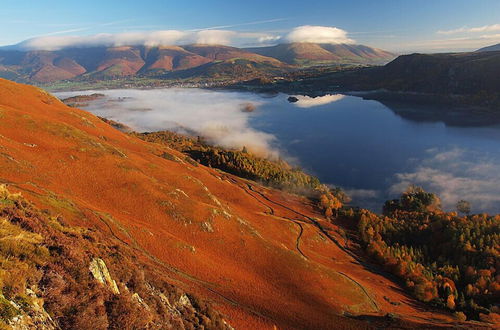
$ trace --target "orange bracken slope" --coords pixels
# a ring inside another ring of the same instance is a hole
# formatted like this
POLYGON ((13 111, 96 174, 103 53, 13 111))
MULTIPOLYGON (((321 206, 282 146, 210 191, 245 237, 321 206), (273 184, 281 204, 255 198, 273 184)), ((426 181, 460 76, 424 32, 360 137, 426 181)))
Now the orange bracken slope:
POLYGON ((425 326, 451 326, 454 321, 448 313, 431 311, 404 294, 399 286, 354 255, 339 234, 341 229, 324 221, 306 199, 262 187, 250 182, 187 161, 183 155, 163 146, 148 143, 121 133, 87 112, 65 106, 57 99, 37 88, 0 80, 0 183, 7 183, 10 190, 19 191, 38 206, 62 214, 74 225, 97 228, 124 241, 165 271, 176 284, 213 302, 233 327, 240 329, 271 328, 366 328, 374 325, 425 326), (383 317, 392 312, 396 318, 383 317))

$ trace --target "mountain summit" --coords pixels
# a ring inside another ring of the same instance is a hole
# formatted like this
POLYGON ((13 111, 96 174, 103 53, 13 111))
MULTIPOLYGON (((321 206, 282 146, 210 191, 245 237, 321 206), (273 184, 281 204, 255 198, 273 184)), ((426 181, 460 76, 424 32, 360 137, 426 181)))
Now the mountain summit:
POLYGON ((485 47, 482 48, 477 50, 477 52, 481 52, 494 51, 500 51, 500 43, 498 44, 485 47))
POLYGON ((375 64, 386 63, 396 56, 388 52, 362 45, 295 43, 259 48, 241 48, 219 45, 196 44, 184 46, 159 46, 155 47, 135 46, 69 48, 51 51, 43 50, 17 50, 10 47, 0 49, 0 77, 27 83, 47 83, 62 80, 80 79, 93 80, 100 80, 141 75, 147 77, 164 73, 187 70, 197 68, 196 75, 206 74, 207 70, 239 72, 250 66, 265 73, 277 69, 281 70, 291 66, 335 64, 375 64), (214 69, 213 65, 203 66, 209 64, 217 64, 214 69))
POLYGON ((297 43, 286 43, 268 47, 247 48, 248 51, 266 56, 275 58, 285 63, 299 65, 330 64, 384 64, 394 59, 396 55, 386 51, 362 45, 342 44, 297 43))

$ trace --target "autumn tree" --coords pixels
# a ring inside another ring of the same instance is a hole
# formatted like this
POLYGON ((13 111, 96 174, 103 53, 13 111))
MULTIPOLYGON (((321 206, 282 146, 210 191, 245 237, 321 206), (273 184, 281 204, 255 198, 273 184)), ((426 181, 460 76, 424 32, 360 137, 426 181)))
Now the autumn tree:
MULTIPOLYGON (((360 238, 368 255, 376 262, 403 280, 409 290, 417 299, 453 310, 461 318, 479 319, 481 315, 493 319, 500 315, 494 306, 498 300, 500 289, 500 275, 497 271, 500 267, 500 215, 492 216, 481 214, 460 216, 455 212, 444 212, 439 209, 439 197, 420 188, 412 187, 398 198, 387 202, 384 207, 384 216, 360 209, 341 210, 339 215, 356 223, 360 238)), ((470 213, 470 203, 464 203, 462 213, 470 213)))
POLYGON ((456 207, 457 211, 463 214, 468 215, 470 214, 471 210, 471 203, 465 200, 460 200, 459 202, 458 200, 456 207))

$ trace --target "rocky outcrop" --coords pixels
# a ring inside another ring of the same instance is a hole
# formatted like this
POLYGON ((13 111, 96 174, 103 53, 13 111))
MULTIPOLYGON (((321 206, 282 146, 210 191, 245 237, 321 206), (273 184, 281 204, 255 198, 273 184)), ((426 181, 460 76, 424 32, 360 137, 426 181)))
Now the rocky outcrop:
POLYGON ((9 320, 8 324, 12 329, 21 330, 41 329, 46 330, 61 329, 58 325, 51 317, 44 308, 43 303, 43 299, 39 298, 33 290, 27 288, 26 295, 30 297, 30 305, 22 307, 12 301, 7 301, 17 313, 20 313, 9 320))
POLYGON ((113 280, 105 263, 102 259, 98 258, 94 258, 89 265, 89 269, 95 279, 102 284, 107 287, 115 294, 120 294, 118 287, 115 280, 113 280))

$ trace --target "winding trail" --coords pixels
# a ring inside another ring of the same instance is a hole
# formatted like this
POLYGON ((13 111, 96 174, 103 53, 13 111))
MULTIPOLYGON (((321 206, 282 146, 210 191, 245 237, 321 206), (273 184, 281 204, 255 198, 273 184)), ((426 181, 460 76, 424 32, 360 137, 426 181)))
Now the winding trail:
POLYGON ((358 282, 346 274, 342 272, 338 271, 336 271, 337 273, 346 278, 358 286, 364 293, 368 298, 371 303, 375 308, 377 312, 381 312, 381 310, 376 302, 362 285, 358 282))
POLYGON ((383 272, 377 267, 363 260, 350 249, 344 246, 336 239, 315 219, 309 216, 287 206, 281 203, 274 201, 261 192, 257 191, 253 187, 250 183, 246 183, 246 184, 250 190, 258 194, 268 201, 292 212, 310 221, 311 222, 305 222, 312 224, 323 234, 341 250, 347 254, 352 258, 359 264, 369 270, 375 273, 382 274, 387 277, 387 274, 383 272))
MULTIPOLYGON (((202 280, 187 273, 164 262, 160 259, 153 255, 148 251, 140 246, 140 244, 121 226, 114 221, 111 216, 107 215, 104 217, 97 211, 87 208, 91 212, 98 217, 100 221, 104 223, 109 230, 112 236, 127 246, 137 251, 141 252, 149 259, 163 268, 191 282, 197 284, 203 288, 214 294, 226 302, 232 305, 247 311, 257 316, 274 322, 273 319, 255 310, 248 306, 242 305, 235 300, 228 297, 215 289, 216 285, 210 282, 202 280), (131 240, 132 245, 122 239, 113 231, 112 227, 105 218, 111 218, 112 223, 127 237, 131 240)), ((171 280, 180 283, 185 283, 169 276, 171 280)))
MULTIPOLYGON (((164 262, 142 247, 130 233, 117 221, 115 221, 111 215, 106 213, 97 211, 86 205, 86 202, 82 200, 76 200, 84 209, 94 215, 99 221, 103 223, 108 230, 111 236, 126 246, 141 253, 153 262, 168 271, 190 282, 198 285, 202 288, 210 292, 231 305, 242 309, 263 319, 276 323, 274 319, 269 316, 265 315, 246 305, 242 305, 235 300, 228 297, 215 289, 217 285, 207 281, 202 280, 164 262), (122 234, 131 241, 128 242, 119 236, 112 227, 116 227, 118 231, 122 233, 122 234)), ((2 179, 3 182, 11 184, 21 190, 37 196, 42 196, 41 194, 25 187, 20 187, 20 185, 10 181, 2 179)), ((172 282, 187 285, 181 280, 168 276, 172 282)), ((83 211, 79 208, 78 207, 79 212, 83 211)), ((171 236, 175 238, 172 234, 171 236)))
MULTIPOLYGON (((197 284, 206 290, 214 294, 226 302, 232 305, 247 311, 261 318, 273 321, 269 316, 264 315, 248 306, 242 305, 218 291, 215 284, 207 281, 202 280, 187 273, 164 262, 142 247, 128 231, 117 221, 109 214, 97 211, 89 207, 83 207, 100 220, 106 227, 113 237, 125 245, 143 254, 154 263, 184 279, 197 284), (131 242, 128 242, 119 236, 113 228, 115 228, 125 236, 131 242)), ((263 193, 255 189, 253 185, 247 182, 241 182, 228 175, 224 175, 224 178, 239 187, 260 204, 267 208, 268 215, 279 220, 290 222, 298 226, 299 230, 295 244, 297 252, 308 261, 309 258, 300 247, 301 243, 301 239, 304 233, 304 228, 303 224, 312 224, 340 248, 345 252, 352 256, 352 252, 346 249, 337 242, 315 219, 270 198, 263 193), (277 214, 277 210, 268 203, 289 211, 305 219, 293 219, 283 216, 277 214)), ((380 313, 380 308, 364 287, 358 282, 346 274, 338 271, 335 272, 348 279, 362 290, 376 310, 380 313)), ((179 280, 170 277, 172 281, 180 283, 185 283, 179 280)), ((77 202, 81 205, 86 204, 82 199, 77 202)), ((38 195, 35 191, 30 190, 31 193, 38 195)), ((358 257, 354 258, 359 262, 358 257)))
MULTIPOLYGON (((256 194, 268 202, 294 213, 299 216, 310 221, 304 221, 296 218, 296 220, 281 216, 277 217, 285 220, 290 221, 296 224, 300 227, 300 231, 296 241, 296 247, 299 253, 306 258, 309 259, 300 248, 300 240, 303 234, 304 230, 302 223, 308 224, 312 224, 332 242, 338 246, 342 251, 346 253, 354 259, 361 265, 372 270, 373 267, 362 260, 350 250, 347 247, 343 246, 322 227, 317 220, 290 207, 279 202, 273 200, 258 190, 254 189, 253 185, 247 182, 242 185, 236 180, 228 175, 224 177, 231 182, 237 185, 261 204, 268 208, 270 212, 270 214, 276 217, 276 210, 253 194, 256 194)), ((362 290, 378 314, 382 311, 375 300, 363 285, 345 273, 338 271, 334 271, 339 275, 349 280, 362 290)))
POLYGON ((317 220, 296 210, 291 208, 288 206, 278 202, 274 201, 267 196, 261 192, 254 189, 250 183, 245 183, 251 191, 256 193, 266 200, 272 203, 292 212, 310 221, 310 223, 314 225, 318 229, 331 241, 335 244, 343 251, 349 254, 352 258, 358 259, 358 257, 354 255, 351 251, 347 249, 343 246, 334 238, 321 226, 317 220))
MULTIPOLYGON (((267 208, 268 208, 269 214, 273 216, 274 218, 278 218, 282 220, 288 221, 293 223, 299 227, 299 233, 296 239, 296 249, 305 259, 309 259, 302 249, 300 247, 301 238, 304 232, 304 228, 302 224, 300 219, 292 219, 287 217, 281 216, 276 215, 275 209, 262 201, 251 192, 258 193, 260 197, 261 194, 251 188, 247 189, 246 185, 241 185, 238 181, 231 177, 225 176, 224 178, 228 180, 239 187, 259 203, 267 208)), ((248 183, 247 185, 251 187, 248 183)), ((267 200, 271 201, 270 199, 267 200)))

